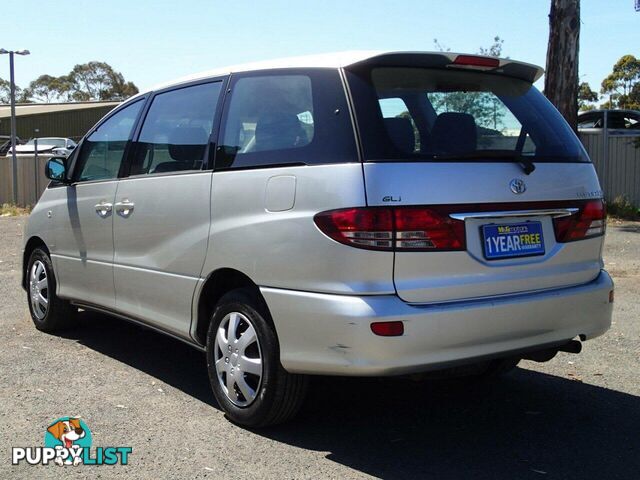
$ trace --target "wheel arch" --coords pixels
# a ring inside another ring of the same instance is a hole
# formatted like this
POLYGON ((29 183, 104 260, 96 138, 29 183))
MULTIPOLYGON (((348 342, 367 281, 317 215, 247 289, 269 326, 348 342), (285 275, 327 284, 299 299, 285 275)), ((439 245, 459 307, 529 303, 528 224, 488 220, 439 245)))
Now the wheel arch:
POLYGON ((200 290, 197 300, 195 324, 192 328, 192 335, 195 341, 201 345, 205 345, 207 332, 213 311, 215 307, 223 295, 233 290, 244 288, 251 292, 255 299, 263 308, 266 315, 266 319, 274 326, 266 303, 261 293, 258 286, 249 276, 238 270, 231 268, 220 268, 210 273, 207 277, 203 286, 200 290))
POLYGON ((37 236, 32 236, 26 243, 23 251, 22 268, 22 286, 26 291, 26 271, 29 259, 33 251, 37 248, 43 248, 47 254, 51 254, 46 244, 43 239, 37 236))

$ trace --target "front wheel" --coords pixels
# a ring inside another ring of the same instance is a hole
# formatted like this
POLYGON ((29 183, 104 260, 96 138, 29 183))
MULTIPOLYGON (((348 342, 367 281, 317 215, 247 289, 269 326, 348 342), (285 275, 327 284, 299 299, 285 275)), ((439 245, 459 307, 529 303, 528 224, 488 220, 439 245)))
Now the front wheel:
POLYGON ((30 313, 35 326, 39 331, 52 332, 70 326, 75 318, 78 309, 56 295, 56 282, 50 257, 43 249, 37 248, 31 253, 27 268, 27 291, 30 313))
POLYGON ((206 345, 208 373, 213 392, 220 406, 232 422, 249 427, 262 427, 285 422, 295 415, 302 404, 307 388, 308 380, 306 376, 290 374, 284 370, 279 361, 279 347, 275 330, 267 320, 268 313, 253 291, 246 289, 239 289, 225 294, 216 307, 209 326, 206 345))

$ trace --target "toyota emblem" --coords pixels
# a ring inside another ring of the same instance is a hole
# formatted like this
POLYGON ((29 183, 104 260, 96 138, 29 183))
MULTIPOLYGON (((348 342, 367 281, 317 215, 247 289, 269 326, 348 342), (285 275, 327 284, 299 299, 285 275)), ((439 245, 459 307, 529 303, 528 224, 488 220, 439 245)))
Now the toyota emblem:
POLYGON ((514 194, 521 194, 525 192, 526 190, 526 185, 523 179, 515 178, 511 180, 509 185, 511 190, 514 194))

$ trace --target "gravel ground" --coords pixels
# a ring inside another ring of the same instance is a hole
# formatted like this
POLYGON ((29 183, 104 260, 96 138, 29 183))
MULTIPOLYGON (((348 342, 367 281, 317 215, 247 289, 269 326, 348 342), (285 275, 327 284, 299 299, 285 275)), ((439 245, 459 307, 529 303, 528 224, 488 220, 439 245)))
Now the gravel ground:
POLYGON ((403 380, 316 379, 302 415, 292 424, 255 432, 241 429, 226 421, 210 393, 203 354, 185 345, 128 323, 93 313, 82 313, 81 328, 56 336, 39 333, 31 325, 24 292, 19 288, 21 231, 26 218, 0 218, 0 426, 1 433, 0 478, 59 478, 61 466, 10 466, 11 446, 42 446, 46 426, 61 415, 81 415, 93 432, 93 446, 132 446, 129 466, 77 467, 84 478, 127 476, 134 478, 360 478, 589 479, 640 478, 640 342, 638 294, 640 290, 640 224, 616 224, 609 227, 605 250, 606 263, 616 282, 614 325, 608 334, 585 344, 582 355, 561 354, 546 364, 525 362, 512 374, 488 385, 456 381, 435 381, 419 384, 403 380))

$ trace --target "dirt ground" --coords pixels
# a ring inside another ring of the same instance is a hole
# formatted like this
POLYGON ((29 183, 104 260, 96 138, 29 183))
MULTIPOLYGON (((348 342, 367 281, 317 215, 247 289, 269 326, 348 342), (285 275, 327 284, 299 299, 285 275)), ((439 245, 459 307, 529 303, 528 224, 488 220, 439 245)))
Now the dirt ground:
POLYGON ((617 283, 613 327, 607 334, 585 344, 581 355, 560 354, 549 363, 523 362, 513 374, 486 385, 464 381, 435 381, 419 384, 403 380, 316 378, 302 415, 291 424, 253 432, 236 427, 225 419, 210 393, 203 354, 176 341, 125 322, 97 314, 82 312, 81 327, 57 336, 36 332, 29 318, 25 294, 19 285, 21 236, 25 217, 0 218, 0 461, 0 478, 60 478, 62 469, 75 467, 11 465, 11 446, 42 446, 46 427, 59 416, 80 415, 91 429, 95 446, 129 446, 133 449, 128 466, 76 467, 83 478, 126 476, 133 478, 312 478, 557 479, 640 479, 640 269, 640 224, 614 223, 609 227, 605 247, 605 264, 617 283))

